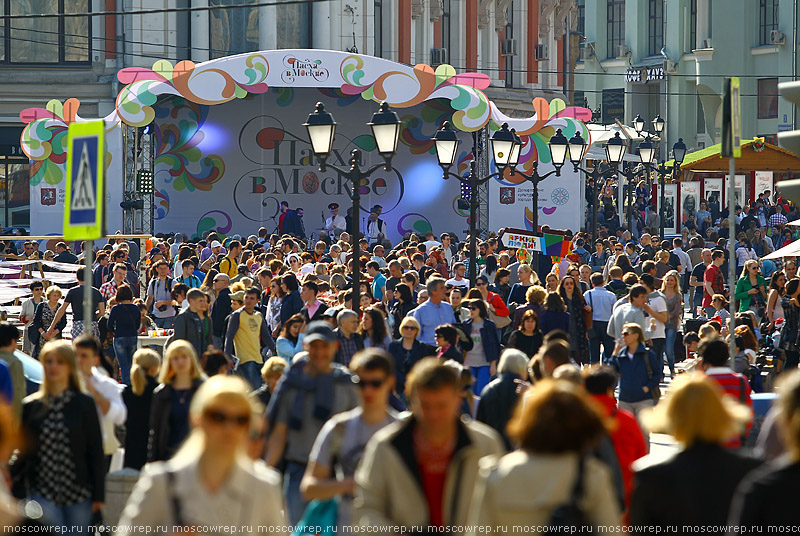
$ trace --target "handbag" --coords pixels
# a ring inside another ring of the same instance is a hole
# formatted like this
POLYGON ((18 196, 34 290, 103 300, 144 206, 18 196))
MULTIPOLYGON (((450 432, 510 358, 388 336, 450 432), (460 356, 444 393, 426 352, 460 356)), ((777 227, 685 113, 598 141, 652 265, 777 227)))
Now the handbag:
POLYGON ((312 500, 306 508, 301 519, 292 533, 292 536, 335 536, 338 524, 338 499, 334 498, 326 500, 312 500))
MULTIPOLYGON (((651 365, 647 353, 644 357, 645 367, 646 367, 648 380, 653 378, 653 370, 651 365)), ((650 391, 650 393, 654 401, 654 403, 658 403, 661 396, 660 384, 650 391)))
POLYGON ((598 337, 594 330, 592 314, 593 316, 592 294, 589 294, 589 304, 592 309, 592 311, 583 311, 584 315, 584 320, 586 325, 586 329, 588 337, 591 338, 598 337))

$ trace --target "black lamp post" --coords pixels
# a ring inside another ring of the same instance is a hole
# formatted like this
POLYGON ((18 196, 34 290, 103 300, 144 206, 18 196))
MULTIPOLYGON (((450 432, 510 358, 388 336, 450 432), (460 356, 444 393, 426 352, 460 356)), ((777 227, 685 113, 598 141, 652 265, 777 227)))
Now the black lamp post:
POLYGON ((477 177, 475 160, 471 162, 469 175, 465 178, 448 170, 455 162, 458 146, 460 141, 449 122, 445 122, 433 138, 435 143, 438 161, 443 170, 443 179, 454 177, 461 182, 462 199, 469 201, 470 213, 470 249, 469 266, 470 286, 474 286, 477 274, 476 229, 476 214, 478 207, 477 188, 491 179, 503 175, 506 168, 510 168, 512 175, 518 173, 534 184, 533 213, 534 232, 538 230, 538 182, 554 173, 559 175, 568 151, 568 142, 559 129, 548 144, 556 170, 540 176, 537 170, 538 161, 534 163, 534 173, 530 175, 523 174, 515 169, 518 163, 522 144, 519 136, 504 123, 491 137, 493 160, 498 171, 485 177, 477 177))
MULTIPOLYGON (((660 188, 660 204, 661 210, 659 216, 660 223, 659 234, 661 239, 664 239, 665 221, 664 216, 665 194, 665 180, 666 176, 671 175, 675 178, 686 155, 687 148, 681 137, 672 147, 674 161, 674 165, 668 168, 665 161, 658 162, 654 170, 658 175, 660 188)), ((652 163, 652 161, 645 164, 649 173, 652 163)))
MULTIPOLYGON (((391 170, 391 159, 395 155, 400 132, 401 123, 396 113, 392 111, 386 102, 382 102, 379 109, 368 124, 371 128, 379 152, 385 163, 375 165, 366 170, 360 169, 362 154, 359 149, 352 149, 349 170, 325 163, 331 152, 337 124, 330 113, 326 112, 322 103, 318 102, 315 109, 304 124, 307 129, 313 152, 319 161, 319 171, 324 172, 328 166, 349 180, 352 190, 351 194, 354 223, 357 222, 360 209, 360 186, 363 180, 382 167, 386 172, 391 170)), ((358 225, 355 223, 351 238, 353 273, 352 277, 353 293, 353 309, 358 313, 360 309, 360 258, 358 225)))

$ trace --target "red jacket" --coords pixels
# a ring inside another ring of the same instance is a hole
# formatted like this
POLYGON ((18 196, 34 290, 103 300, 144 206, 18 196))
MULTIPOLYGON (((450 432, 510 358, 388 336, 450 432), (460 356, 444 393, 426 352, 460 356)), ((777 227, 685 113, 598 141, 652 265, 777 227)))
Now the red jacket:
POLYGON ((618 409, 615 398, 607 395, 591 395, 600 404, 606 416, 612 419, 610 434, 618 460, 622 475, 625 491, 625 498, 626 510, 629 510, 634 481, 634 474, 631 467, 633 462, 647 454, 647 448, 642 431, 634 415, 626 410, 618 409))
POLYGON ((494 307, 496 315, 503 317, 503 316, 507 317, 511 314, 507 306, 503 301, 498 294, 492 292, 488 292, 486 301, 494 307))
MULTIPOLYGON (((727 367, 713 367, 706 370, 706 375, 713 380, 721 387, 725 394, 731 397, 735 400, 749 407, 752 412, 753 406, 751 395, 751 389, 747 378, 743 375, 735 372, 727 367)), ((747 437, 753 425, 753 420, 751 419, 747 422, 745 431, 742 436, 732 438, 724 446, 730 449, 739 449, 742 445, 742 439, 747 437)))

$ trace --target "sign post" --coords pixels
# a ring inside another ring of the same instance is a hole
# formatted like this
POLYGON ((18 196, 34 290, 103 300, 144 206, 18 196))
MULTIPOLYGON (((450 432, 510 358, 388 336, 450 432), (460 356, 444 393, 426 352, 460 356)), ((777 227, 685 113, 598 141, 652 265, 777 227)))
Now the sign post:
MULTIPOLYGON (((738 77, 733 77, 724 79, 723 86, 723 107, 721 157, 727 157, 729 162, 728 206, 734 208, 736 196, 735 173, 736 169, 735 159, 741 156, 740 85, 738 77)), ((736 282, 736 252, 735 218, 729 217, 729 274, 730 314, 731 328, 735 327, 735 321, 736 308, 733 292, 736 282)), ((730 336, 730 358, 732 363, 736 353, 735 338, 730 336)))
POLYGON ((92 324, 94 320, 94 308, 92 304, 92 283, 93 241, 105 235, 105 216, 104 211, 105 197, 104 168, 105 145, 104 141, 105 125, 103 120, 70 124, 68 128, 68 144, 66 186, 66 205, 64 213, 63 233, 66 240, 84 240, 84 294, 83 313, 84 333, 93 333, 92 324))

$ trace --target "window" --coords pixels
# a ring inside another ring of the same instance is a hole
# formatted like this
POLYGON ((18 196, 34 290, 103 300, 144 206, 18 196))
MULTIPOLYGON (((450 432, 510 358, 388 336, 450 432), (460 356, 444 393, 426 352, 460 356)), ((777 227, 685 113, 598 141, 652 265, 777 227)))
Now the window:
POLYGON ((383 0, 374 0, 374 55, 377 57, 382 57, 383 55, 383 0))
POLYGON ((441 47, 447 50, 447 63, 451 62, 450 56, 451 46, 451 0, 443 0, 442 4, 443 10, 440 20, 441 36, 441 47))
POLYGON ((758 119, 778 118, 778 78, 758 79, 758 119))
MULTIPOLYGON (((211 59, 259 50, 259 23, 257 7, 245 7, 243 8, 213 9, 209 11, 210 31, 210 55, 211 59)), ((210 0, 209 6, 236 5, 246 3, 255 4, 255 0, 210 0)))
POLYGON ((585 35, 585 0, 578 0, 577 3, 578 14, 577 15, 577 32, 582 35, 585 35))
POLYGON ((759 19, 760 39, 759 45, 766 45, 770 44, 770 35, 772 30, 778 29, 778 0, 759 0, 760 2, 759 19))
POLYGON ((612 58, 617 56, 617 46, 625 44, 625 0, 607 0, 607 56, 612 58))
POLYGON ((649 0, 649 55, 658 55, 664 45, 664 0, 649 0))
MULTIPOLYGON (((504 39, 513 39, 514 37, 513 27, 514 19, 514 2, 511 2, 506 9, 506 23, 504 31, 504 39)), ((504 56, 505 83, 505 87, 509 88, 513 86, 513 78, 514 74, 513 69, 513 56, 504 56)))
POLYGON ((698 48, 697 43, 697 4, 698 0, 690 0, 690 15, 689 38, 689 50, 693 50, 698 48))
POLYGON ((288 4, 275 6, 278 32, 277 39, 277 48, 312 48, 312 37, 311 33, 312 21, 312 17, 311 4, 306 3, 304 4, 288 4))
MULTIPOLYGON (((91 17, 63 16, 56 17, 8 19, 0 23, 0 61, 10 63, 89 63, 90 56, 91 17)), ((90 0, 0 0, 0 6, 6 14, 13 15, 52 14, 59 15, 78 13, 90 13, 90 0)))

